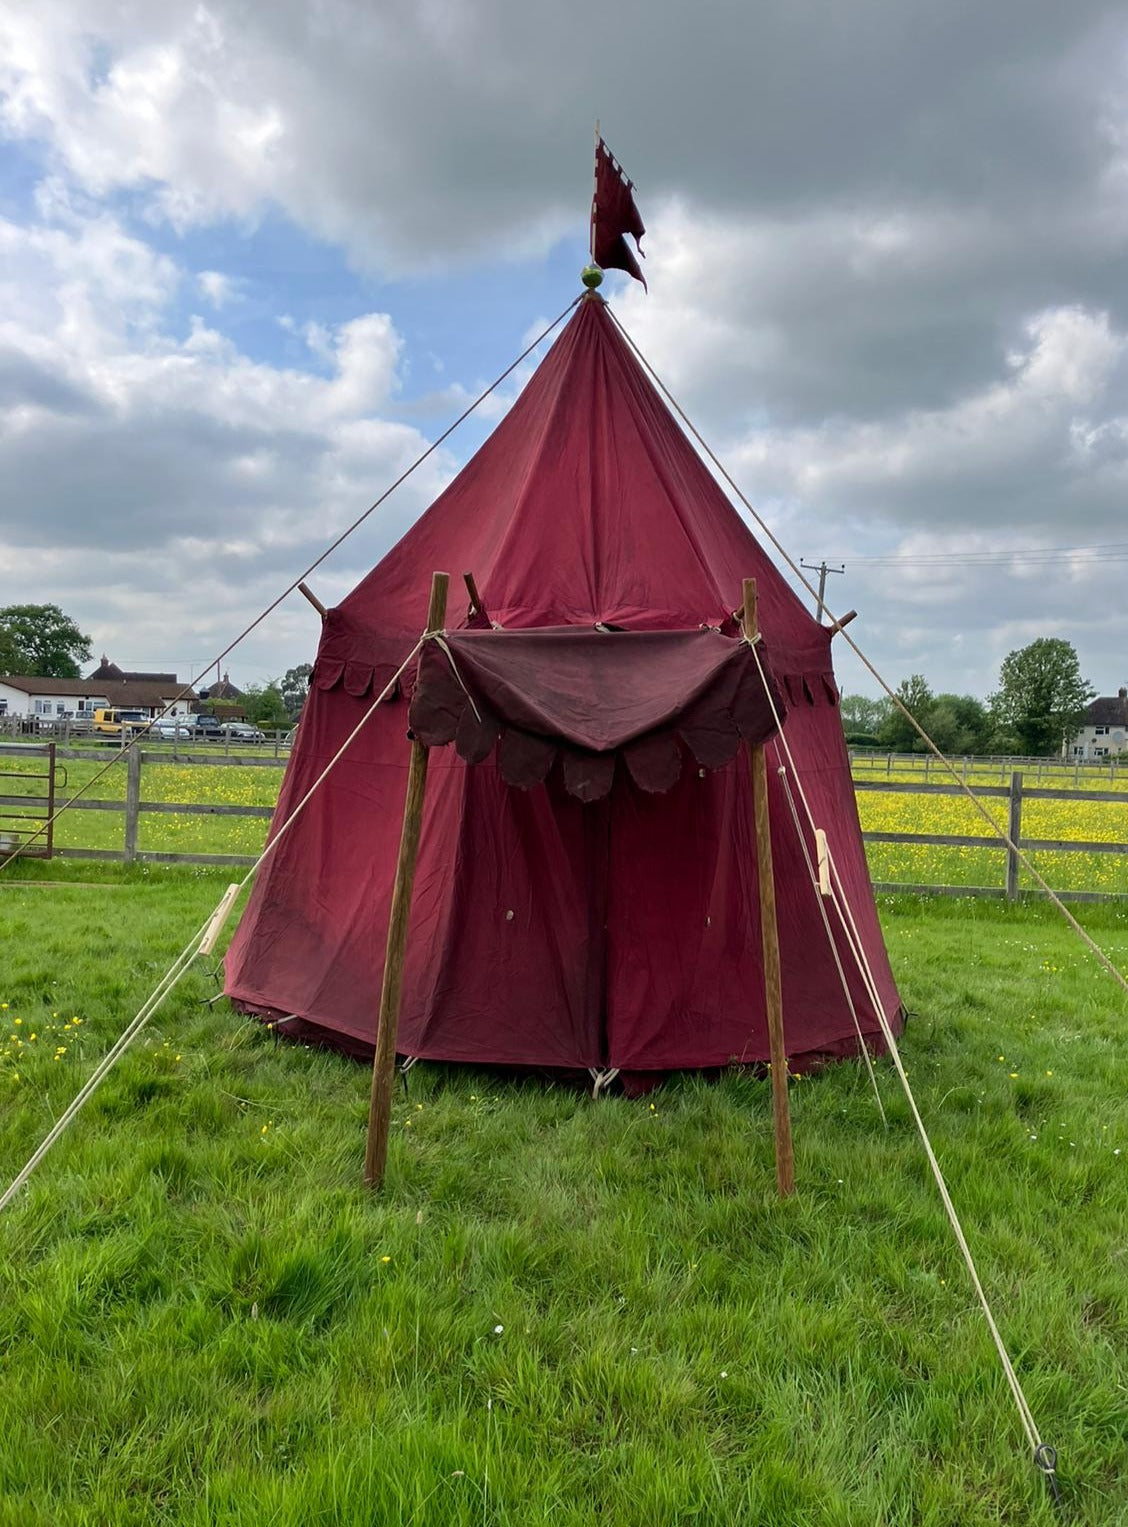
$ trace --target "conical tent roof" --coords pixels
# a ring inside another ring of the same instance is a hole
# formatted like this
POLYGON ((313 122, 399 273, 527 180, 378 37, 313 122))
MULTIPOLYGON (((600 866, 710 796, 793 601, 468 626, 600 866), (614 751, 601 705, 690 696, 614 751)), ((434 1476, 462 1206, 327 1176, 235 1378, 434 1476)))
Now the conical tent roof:
MULTIPOLYGON (((598 297, 585 299, 502 423, 424 516, 325 621, 309 699, 279 805, 279 821, 291 811, 419 639, 432 570, 472 571, 491 619, 507 633, 530 628, 617 628, 632 632, 735 631, 742 578, 755 577, 766 656, 787 712, 784 730, 798 779, 769 772, 788 1054, 843 1054, 877 1033, 873 1002, 845 930, 832 911, 830 939, 805 857, 815 857, 811 824, 791 811, 799 784, 831 844, 862 953, 890 1018, 899 1010, 870 891, 830 662, 830 634, 803 608, 684 436, 598 297)), ((508 785, 494 757, 469 765, 451 748, 433 748, 405 975, 399 1049, 408 1055, 513 1065, 653 1071, 767 1058, 750 779, 743 757, 710 769, 691 758, 667 793, 653 795, 619 767, 606 797, 585 805, 566 792, 557 768, 530 790, 508 785)), ((227 958, 228 994, 295 1033, 363 1052, 372 1047, 406 774, 407 683, 370 720, 264 868, 227 958)), ((447 629, 467 626, 470 612, 452 597, 447 629)), ((614 684, 632 683, 619 648, 614 684)), ((787 758, 773 742, 768 762, 787 758)))
POLYGON ((693 449, 623 339, 601 298, 584 301, 501 424, 432 507, 332 614, 328 651, 358 657, 378 635, 383 658, 407 651, 419 632, 430 569, 473 570, 492 618, 506 627, 605 624, 638 629, 690 629, 728 619, 739 600, 742 577, 757 577, 762 627, 772 634, 773 650, 790 649, 798 666, 826 667, 827 634, 801 605, 693 449))

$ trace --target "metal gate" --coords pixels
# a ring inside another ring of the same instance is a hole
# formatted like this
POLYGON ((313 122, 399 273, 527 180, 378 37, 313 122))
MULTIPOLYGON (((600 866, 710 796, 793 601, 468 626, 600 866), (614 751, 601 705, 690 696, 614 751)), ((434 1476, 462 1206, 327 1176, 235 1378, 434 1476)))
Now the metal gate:
POLYGON ((56 743, 26 744, 0 744, 0 864, 14 853, 24 857, 51 858, 53 850, 53 822, 56 786, 56 743))

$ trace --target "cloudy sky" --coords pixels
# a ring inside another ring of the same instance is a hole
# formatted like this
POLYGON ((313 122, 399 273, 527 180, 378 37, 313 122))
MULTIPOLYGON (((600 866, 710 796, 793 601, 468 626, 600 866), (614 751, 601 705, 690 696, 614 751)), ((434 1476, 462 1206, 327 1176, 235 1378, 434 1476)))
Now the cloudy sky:
MULTIPOLYGON (((645 221, 649 296, 617 275, 605 287, 627 327, 795 558, 846 565, 829 583, 832 607, 861 611, 852 632, 892 683, 920 670, 938 687, 987 694, 1007 651, 1047 632, 1075 642, 1087 677, 1106 694, 1128 673, 1128 12, 1085 0, 838 0, 717 0, 701 5, 636 0, 589 9, 505 0, 218 0, 40 0, 0 10, 0 601, 59 602, 119 664, 196 673, 572 299, 586 252, 593 119, 634 176, 645 221)), ((331 604, 385 551, 471 451, 525 378, 523 370, 315 575, 316 590, 331 604)), ((229 658, 235 681, 261 680, 313 656, 319 622, 296 595, 229 658)), ((840 667, 846 687, 874 692, 851 660, 840 667)))

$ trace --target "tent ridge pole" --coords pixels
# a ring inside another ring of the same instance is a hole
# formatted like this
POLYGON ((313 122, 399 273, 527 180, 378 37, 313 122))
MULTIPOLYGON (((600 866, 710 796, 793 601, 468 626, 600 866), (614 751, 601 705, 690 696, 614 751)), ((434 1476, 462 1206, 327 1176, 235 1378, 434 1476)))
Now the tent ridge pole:
MULTIPOLYGON (((364 1173, 365 1184, 376 1190, 384 1181, 389 1136, 397 1038, 410 911, 422 819, 428 762, 428 747, 412 740, 402 827, 391 904, 376 1037, 364 1173)), ((443 572, 433 573, 426 630, 428 634, 444 629, 449 575, 443 572)))
MULTIPOLYGON (((777 1186, 780 1196, 788 1196, 795 1192, 793 1154, 788 1091, 788 1067, 782 1009, 781 976, 774 875, 771 844, 766 761, 763 744, 750 745, 750 770, 753 794, 766 1010, 771 1060, 771 1078, 777 1186)), ((751 643, 759 637, 756 580, 747 577, 743 581, 742 626, 745 639, 751 643)))

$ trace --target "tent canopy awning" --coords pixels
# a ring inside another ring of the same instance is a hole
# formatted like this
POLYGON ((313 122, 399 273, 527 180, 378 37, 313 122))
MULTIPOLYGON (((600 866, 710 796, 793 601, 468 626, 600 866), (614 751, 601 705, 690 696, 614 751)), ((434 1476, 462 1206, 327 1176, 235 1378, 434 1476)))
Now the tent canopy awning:
MULTIPOLYGON (((715 770, 732 761, 742 740, 759 745, 772 735, 785 712, 783 699, 769 676, 770 696, 751 645, 713 629, 658 632, 599 631, 568 627, 518 631, 468 630, 443 633, 424 642, 410 706, 411 733, 428 747, 452 743, 467 763, 482 762, 497 745, 499 769, 506 782, 526 789, 543 781, 559 755, 566 789, 582 801, 598 800, 609 792, 619 754, 637 785, 649 792, 666 792, 679 779, 683 747, 704 767, 715 770)), ((766 676, 771 672, 761 647, 760 660, 766 676)))

